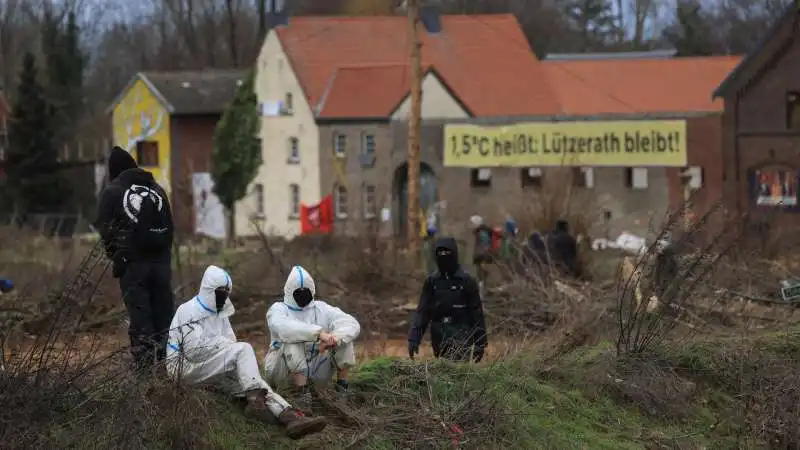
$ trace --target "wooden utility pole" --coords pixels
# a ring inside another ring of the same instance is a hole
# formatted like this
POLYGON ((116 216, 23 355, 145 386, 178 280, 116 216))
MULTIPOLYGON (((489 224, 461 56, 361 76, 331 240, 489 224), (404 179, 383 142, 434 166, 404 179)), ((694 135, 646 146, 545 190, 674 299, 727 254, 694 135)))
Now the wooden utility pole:
POLYGON ((419 0, 407 0, 407 10, 409 26, 409 35, 411 51, 410 59, 411 71, 410 100, 411 104, 408 127, 408 153, 407 226, 409 255, 415 260, 419 260, 420 237, 420 155, 421 89, 421 45, 419 33, 419 0))

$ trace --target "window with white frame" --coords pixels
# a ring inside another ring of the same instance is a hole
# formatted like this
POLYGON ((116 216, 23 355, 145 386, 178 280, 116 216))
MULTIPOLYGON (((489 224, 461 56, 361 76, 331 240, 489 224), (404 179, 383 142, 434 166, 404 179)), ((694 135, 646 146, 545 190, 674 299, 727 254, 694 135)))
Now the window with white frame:
POLYGON ((376 189, 374 185, 365 185, 363 193, 363 212, 364 218, 369 219, 375 218, 376 214, 376 189))
POLYGON ((300 162, 299 145, 299 139, 295 137, 290 137, 288 147, 288 155, 289 153, 288 162, 291 164, 296 164, 300 162))
POLYGON ((253 187, 254 210, 257 216, 263 216, 264 212, 264 186, 260 183, 256 183, 253 187))
POLYGON ((573 169, 573 179, 574 183, 577 187, 588 188, 594 188, 594 173, 592 168, 586 167, 577 167, 573 169))
POLYGON ((648 173, 647 168, 642 168, 637 167, 633 168, 627 168, 625 172, 626 176, 626 187, 639 190, 642 189, 647 189, 648 185, 648 173))
POLYGON ((345 135, 340 133, 336 133, 333 138, 334 142, 333 141, 335 155, 338 157, 343 158, 346 156, 346 151, 347 139, 345 135))
POLYGON ((300 199, 300 189, 299 185, 295 184, 291 184, 289 189, 290 199, 290 218, 298 218, 300 215, 301 204, 300 199))
POLYGON ((697 190, 703 187, 703 183, 704 173, 703 167, 699 166, 692 166, 685 169, 683 174, 686 178, 686 182, 688 183, 688 187, 693 190, 697 190))
POLYGON ((375 149, 375 137, 373 134, 365 133, 362 136, 362 148, 361 153, 370 156, 374 155, 375 149))
POLYGON ((472 187, 491 187, 492 174, 490 168, 480 168, 478 169, 471 169, 470 183, 472 187))
POLYGON ((543 172, 541 168, 535 167, 530 167, 528 168, 524 168, 520 170, 521 178, 521 183, 522 187, 541 187, 543 179, 543 172))
POLYGON ((348 214, 348 206, 347 189, 343 186, 336 186, 334 193, 334 201, 335 205, 334 205, 336 217, 342 219, 347 218, 348 214))

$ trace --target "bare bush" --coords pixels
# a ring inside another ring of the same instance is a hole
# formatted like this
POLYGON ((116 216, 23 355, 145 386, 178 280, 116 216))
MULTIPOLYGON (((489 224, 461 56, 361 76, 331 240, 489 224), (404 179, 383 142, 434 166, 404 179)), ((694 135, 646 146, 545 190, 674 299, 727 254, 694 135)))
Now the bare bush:
POLYGON ((618 354, 643 354, 664 340, 671 332, 684 325, 689 331, 696 327, 690 322, 697 317, 689 309, 701 298, 715 295, 714 291, 705 288, 709 276, 719 264, 742 239, 742 229, 740 220, 720 221, 721 203, 681 230, 677 227, 686 212, 682 209, 669 216, 657 238, 635 261, 627 257, 619 271, 618 286, 618 314, 619 334, 617 342, 618 354))

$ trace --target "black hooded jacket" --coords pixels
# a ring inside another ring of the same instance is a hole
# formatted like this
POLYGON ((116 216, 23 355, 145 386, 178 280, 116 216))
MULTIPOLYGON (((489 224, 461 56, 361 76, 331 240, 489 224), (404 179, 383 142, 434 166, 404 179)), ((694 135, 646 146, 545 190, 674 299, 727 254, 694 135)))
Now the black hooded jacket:
POLYGON ((576 239, 570 234, 568 222, 562 219, 557 221, 555 230, 548 239, 550 247, 550 254, 556 265, 566 276, 580 276, 580 268, 578 262, 578 252, 576 239))
POLYGON ((169 259, 171 249, 167 249, 164 253, 153 255, 142 254, 134 248, 124 248, 124 238, 131 228, 133 224, 123 210, 123 197, 126 190, 134 184, 138 184, 148 186, 156 190, 164 199, 170 221, 170 229, 173 229, 172 214, 167 195, 161 186, 157 184, 152 174, 138 167, 132 156, 126 151, 119 147, 114 147, 109 156, 108 163, 108 174, 110 182, 103 191, 100 198, 95 225, 103 242, 108 256, 113 257, 118 250, 124 250, 128 258, 132 260, 160 260, 169 259))
MULTIPOLYGON (((430 323, 442 323, 443 319, 448 318, 454 322, 450 325, 467 330, 469 337, 469 343, 478 347, 485 347, 487 343, 485 322, 479 289, 476 280, 456 264, 452 273, 446 273, 438 270, 427 277, 423 285, 408 340, 416 345, 420 344, 427 328, 430 323)), ((435 249, 444 248, 452 250, 457 262, 458 252, 456 240, 451 237, 442 237, 436 242, 435 249)), ((434 349, 438 348, 442 340, 448 338, 432 329, 432 341, 434 349)))

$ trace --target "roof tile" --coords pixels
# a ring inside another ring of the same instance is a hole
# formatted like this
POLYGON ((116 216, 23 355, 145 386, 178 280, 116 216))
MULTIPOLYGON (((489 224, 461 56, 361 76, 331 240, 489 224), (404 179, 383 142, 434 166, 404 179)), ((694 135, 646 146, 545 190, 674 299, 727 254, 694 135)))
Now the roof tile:
POLYGON ((410 88, 410 65, 396 65, 360 66, 343 67, 337 68, 332 75, 328 88, 320 100, 321 109, 317 115, 321 118, 374 118, 385 117, 398 105, 410 88))
POLYGON ((625 113, 669 113, 722 111, 723 105, 722 100, 712 100, 710 94, 714 89, 741 60, 741 56, 718 56, 714 57, 689 57, 662 59, 600 60, 545 60, 543 64, 566 115, 587 115, 625 113))
MULTIPOLYGON (((468 109, 478 116, 550 115, 561 111, 539 62, 531 51, 527 40, 514 16, 509 14, 496 15, 442 16, 442 31, 433 35, 422 31, 422 67, 432 66, 468 109)), ((410 49, 407 18, 403 16, 372 16, 368 17, 292 17, 288 26, 277 28, 277 34, 313 108, 320 103, 337 69, 356 66, 408 65, 410 49)), ((376 94, 352 93, 353 104, 356 96, 361 103, 353 106, 348 113, 361 118, 368 112, 382 110, 381 116, 386 117, 392 112, 391 108, 383 110, 387 105, 396 106, 390 99, 401 88, 407 91, 407 82, 394 71, 374 69, 382 78, 385 89, 375 88, 376 94), (395 77, 399 87, 395 89, 387 86, 390 77, 395 77)), ((365 71, 351 71, 345 77, 367 76, 365 71)), ((357 89, 372 90, 366 83, 356 83, 357 89)), ((336 112, 338 118, 345 112, 336 112)))

